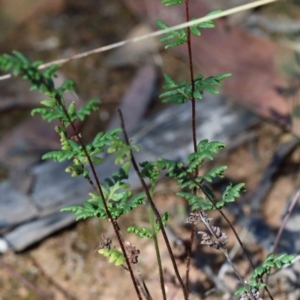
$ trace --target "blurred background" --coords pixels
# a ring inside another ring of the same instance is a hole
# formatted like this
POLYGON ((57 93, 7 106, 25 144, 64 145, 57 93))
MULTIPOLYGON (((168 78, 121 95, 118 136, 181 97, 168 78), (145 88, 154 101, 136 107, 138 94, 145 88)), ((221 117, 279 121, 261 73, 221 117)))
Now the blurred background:
MULTIPOLYGON (((290 200, 299 188, 299 157, 298 141, 300 109, 299 100, 300 3, 296 0, 280 1, 230 16, 216 22, 216 29, 202 31, 202 37, 193 38, 193 53, 195 72, 208 76, 226 72, 233 74, 215 98, 205 98, 199 104, 199 139, 207 137, 224 141, 229 145, 228 150, 213 163, 206 164, 205 170, 217 164, 229 165, 224 181, 213 183, 217 194, 227 182, 245 182, 247 189, 236 210, 229 208, 227 212, 243 237, 257 264, 272 250, 272 244, 290 200), (255 223, 252 218, 258 214, 262 223, 255 223), (242 212, 245 216, 245 223, 236 216, 242 212), (251 223, 258 227, 244 231, 251 223)), ((126 272, 110 265, 96 251, 102 235, 113 236, 112 230, 104 221, 88 220, 75 224, 72 216, 60 216, 59 209, 71 202, 74 196, 79 203, 87 197, 88 188, 69 181, 69 175, 62 172, 60 178, 55 165, 41 162, 40 157, 44 153, 60 146, 51 124, 44 124, 39 117, 31 118, 29 113, 44 97, 28 91, 29 85, 19 79, 12 78, 0 81, 0 253, 0 299, 134 299, 135 295, 126 272), (46 175, 47 191, 43 190, 42 174, 46 175)), ((79 106, 95 96, 102 100, 101 109, 80 127, 86 143, 99 131, 119 125, 115 113, 116 107, 121 106, 131 135, 146 152, 145 158, 168 155, 182 158, 180 147, 185 147, 190 125, 189 105, 179 110, 170 105, 167 111, 158 96, 162 91, 163 73, 169 74, 174 80, 179 81, 190 77, 187 65, 187 48, 183 46, 166 51, 156 38, 65 63, 59 70, 57 82, 71 77, 77 84, 76 93, 65 96, 71 101, 76 101, 79 106)), ((85 0, 0 0, 0 53, 10 53, 13 49, 22 52, 31 60, 49 62, 158 30, 154 21, 158 18, 173 26, 185 20, 184 7, 165 8, 158 0, 85 0)), ((220 292, 231 291, 236 284, 220 253, 201 247, 198 240, 195 244, 191 274, 191 299, 222 299, 215 292, 218 280, 228 286, 220 292)), ((173 195, 178 189, 174 183, 164 177, 157 187, 155 198, 162 212, 171 211, 175 217, 168 230, 179 262, 184 250, 184 243, 190 232, 183 223, 187 213, 184 201, 173 195)), ((130 242, 136 242, 141 252, 140 265, 155 299, 160 299, 154 251, 150 241, 129 237, 130 242)), ((299 299, 298 268, 276 277, 271 284, 277 299, 299 299)), ((240 0, 191 0, 191 17, 200 17, 215 9, 226 9, 252 2, 240 0)), ((289 253, 299 252, 299 210, 296 206, 279 248, 289 253)), ((169 299, 181 299, 181 293, 175 279, 163 245, 162 249, 169 299)), ((140 209, 134 214, 119 220, 124 227, 134 223, 143 227, 147 221, 147 210, 140 209)), ((239 252, 235 257, 237 266, 247 270, 248 266, 239 252)), ((216 213, 215 222, 226 227, 216 213)), ((234 239, 228 231, 230 238, 229 246, 234 246, 234 239)), ((179 269, 183 274, 185 270, 183 262, 179 269)))

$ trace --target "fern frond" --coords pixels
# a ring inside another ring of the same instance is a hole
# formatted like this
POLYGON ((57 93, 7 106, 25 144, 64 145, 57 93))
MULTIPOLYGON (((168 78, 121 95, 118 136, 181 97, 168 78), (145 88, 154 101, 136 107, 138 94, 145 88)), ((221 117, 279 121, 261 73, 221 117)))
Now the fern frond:
POLYGON ((227 202, 234 202, 236 197, 237 198, 240 197, 240 192, 244 192, 246 191, 244 187, 245 187, 245 184, 243 183, 239 183, 234 186, 231 184, 227 187, 223 194, 222 199, 222 201, 227 202))
POLYGON ((91 114, 92 111, 95 111, 99 109, 98 105, 101 103, 101 100, 95 98, 90 100, 82 107, 77 111, 77 115, 80 120, 83 121, 84 121, 85 117, 91 114))
MULTIPOLYGON (((164 42, 168 41, 173 40, 170 44, 166 45, 165 48, 166 49, 184 44, 187 40, 187 36, 186 31, 185 29, 178 29, 180 30, 175 30, 168 33, 162 38, 161 37, 160 42, 164 42)), ((161 20, 158 19, 156 22, 157 26, 161 29, 167 29, 171 27, 169 26, 161 20)))
POLYGON ((50 159, 54 160, 55 161, 61 162, 65 160, 69 160, 73 158, 75 154, 73 151, 58 150, 56 151, 52 151, 45 154, 42 157, 43 160, 50 159))
POLYGON ((292 263, 292 261, 295 257, 294 255, 282 254, 276 257, 275 253, 270 253, 260 266, 256 267, 252 275, 250 280, 250 284, 243 286, 236 291, 234 295, 240 295, 244 293, 248 294, 248 291, 252 291, 254 290, 258 291, 266 286, 266 284, 261 282, 264 275, 269 274, 270 274, 272 268, 282 269, 283 265, 287 265, 292 263))
POLYGON ((98 253, 104 256, 109 258, 109 263, 114 263, 116 267, 124 264, 126 260, 122 252, 117 249, 105 249, 103 248, 98 250, 98 253))
POLYGON ((213 206, 211 202, 205 197, 198 196, 191 193, 183 192, 178 192, 175 194, 181 197, 188 201, 188 203, 192 211, 200 210, 209 210, 213 209, 213 206))
POLYGON ((227 74, 220 74, 215 76, 211 76, 206 78, 202 80, 203 90, 205 90, 213 94, 217 94, 220 92, 215 88, 222 86, 221 81, 226 78, 230 77, 232 75, 229 73, 225 73, 227 74))
MULTIPOLYGON (((195 35, 200 36, 201 34, 199 28, 206 29, 210 29, 215 27, 214 20, 209 20, 211 21, 207 21, 199 23, 190 27, 191 33, 195 35)), ((218 14, 223 11, 221 10, 216 10, 207 14, 205 17, 210 16, 217 14, 218 14)), ((193 20, 197 19, 195 18, 191 19, 193 20)))
POLYGON ((197 147, 197 152, 193 153, 188 156, 188 162, 189 166, 188 168, 188 172, 193 172, 199 167, 200 167, 205 159, 209 159, 212 160, 213 158, 212 153, 216 154, 218 153, 220 149, 225 147, 225 144, 217 141, 214 141, 210 142, 206 139, 201 141, 200 141, 197 147))
MULTIPOLYGON (((108 208, 112 216, 112 217, 116 219, 122 215, 128 213, 139 206, 145 204, 145 199, 146 197, 144 193, 135 196, 130 198, 130 192, 126 191, 125 192, 114 195, 114 200, 107 203, 108 208)), ((76 217, 76 220, 85 219, 90 217, 107 218, 107 216, 101 197, 97 195, 93 194, 92 198, 84 202, 83 206, 68 206, 60 210, 63 212, 70 211, 74 213, 76 217)), ((108 192, 106 189, 105 196, 108 192)))
MULTIPOLYGON (((169 219, 171 215, 169 212, 165 212, 161 217, 161 220, 164 227, 166 227, 167 223, 167 222, 169 219)), ((161 229, 160 225, 157 219, 157 223, 155 227, 155 232, 158 233, 161 229)))
POLYGON ((207 172, 203 177, 203 179, 209 182, 212 182, 213 179, 217 177, 221 177, 220 178, 224 177, 224 173, 227 168, 227 166, 216 166, 207 172))
POLYGON ((127 232, 129 233, 133 233, 137 236, 141 237, 142 238, 146 237, 152 239, 153 237, 152 233, 145 227, 144 226, 142 227, 131 226, 127 228, 127 232))
POLYGON ((57 119, 59 119, 67 123, 68 121, 62 109, 61 108, 56 106, 57 107, 51 108, 47 107, 43 108, 36 108, 31 111, 31 115, 33 116, 36 114, 40 114, 43 120, 45 120, 49 122, 51 122, 57 119))
POLYGON ((184 2, 184 0, 161 0, 161 3, 165 5, 166 6, 170 6, 180 4, 184 2))
POLYGON ((185 80, 178 84, 168 75, 164 73, 164 76, 166 83, 162 88, 169 91, 163 93, 158 97, 162 98, 166 98, 161 102, 166 103, 175 103, 180 104, 186 102, 190 97, 190 93, 188 90, 188 88, 185 80))

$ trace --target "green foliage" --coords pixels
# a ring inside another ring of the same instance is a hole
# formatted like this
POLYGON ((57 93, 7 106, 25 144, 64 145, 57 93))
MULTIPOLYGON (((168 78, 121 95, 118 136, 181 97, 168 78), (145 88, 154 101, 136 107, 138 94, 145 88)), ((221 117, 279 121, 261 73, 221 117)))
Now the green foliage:
POLYGON ((213 205, 206 196, 201 197, 189 192, 178 192, 175 194, 187 200, 191 210, 193 211, 200 210, 211 210, 213 209, 213 205))
POLYGON ((214 141, 210 142, 206 139, 199 142, 197 147, 197 151, 195 153, 191 153, 188 157, 188 165, 189 163, 188 171, 190 172, 194 172, 197 168, 201 167, 202 163, 206 159, 214 160, 213 159, 212 153, 216 154, 218 153, 220 149, 225 147, 225 144, 218 141, 214 141))
MULTIPOLYGON (((177 30, 172 30, 171 32, 167 33, 166 33, 164 37, 160 39, 160 42, 168 42, 170 43, 165 46, 165 49, 178 46, 183 44, 187 42, 188 38, 186 29, 181 29, 177 30)), ((200 28, 203 29, 215 28, 214 21, 212 20, 209 21, 199 22, 199 23, 190 27, 190 32, 196 36, 200 36, 201 35, 200 28)), ((161 0, 163 1, 161 2, 167 6, 179 4, 183 2, 183 0, 161 0)), ((162 30, 170 28, 171 27, 162 21, 163 20, 158 19, 156 22, 157 26, 162 30)), ((215 15, 221 12, 221 10, 215 10, 217 11, 213 11, 206 15, 206 16, 210 16, 215 15)))
MULTIPOLYGON (((167 225, 167 221, 168 221, 170 217, 170 213, 169 212, 165 212, 161 217, 161 220, 164 227, 167 225)), ((161 229, 159 224, 157 220, 156 228, 155 226, 155 228, 157 234, 160 230, 161 229)))
POLYGON ((70 125, 70 121, 73 122, 78 119, 84 122, 86 116, 90 115, 92 111, 98 110, 98 105, 102 102, 98 99, 92 99, 88 101, 85 105, 76 112, 76 108, 75 103, 72 102, 69 106, 67 110, 68 116, 65 111, 58 101, 54 99, 47 99, 40 102, 46 107, 40 108, 36 108, 32 110, 31 115, 40 114, 43 120, 50 122, 54 120, 58 119, 64 124, 64 128, 70 125))
POLYGON ((201 75, 197 75, 194 81, 194 93, 192 90, 192 84, 187 84, 187 80, 184 80, 178 84, 168 75, 164 73, 164 77, 166 82, 162 89, 169 90, 159 95, 160 98, 166 98, 161 102, 166 103, 172 103, 181 104, 192 98, 198 100, 202 99, 203 94, 205 91, 209 92, 213 94, 218 94, 218 90, 215 88, 222 86, 221 81, 231 76, 231 74, 227 73, 225 74, 221 74, 214 76, 212 76, 205 78, 201 75))
MULTIPOLYGON (((46 121, 51 122, 54 120, 61 119, 64 123, 68 123, 68 120, 64 113, 62 109, 58 107, 51 108, 47 107, 48 108, 36 108, 32 110, 31 115, 33 116, 36 114, 40 114, 43 120, 48 120, 46 121)), ((44 99, 43 103, 45 101, 44 99)))
MULTIPOLYGON (((75 163, 69 166, 65 169, 65 172, 70 173, 71 173, 71 177, 83 176, 84 178, 88 178, 89 176, 89 170, 80 163, 75 163)), ((94 160, 95 159, 91 160, 94 161, 94 160)), ((43 157, 44 159, 44 156, 43 157)))
MULTIPOLYGON (((85 147, 88 154, 91 160, 95 164, 99 164, 104 160, 98 155, 105 152, 110 153, 116 153, 115 158, 115 163, 124 163, 125 158, 129 159, 131 155, 130 150, 138 149, 137 146, 133 145, 128 146, 124 141, 119 138, 118 133, 122 130, 117 128, 109 131, 105 133, 103 132, 98 133, 92 142, 85 147)), ((87 169, 83 168, 83 165, 87 163, 88 161, 86 154, 83 150, 82 146, 70 138, 70 140, 67 136, 65 128, 56 126, 56 130, 60 136, 61 146, 62 150, 53 151, 46 154, 41 158, 46 159, 52 159, 59 162, 72 159, 74 163, 66 169, 66 172, 70 172, 72 177, 75 177, 79 175, 83 175, 86 177, 88 174, 87 169)))
POLYGON ((42 118, 50 122, 57 119, 61 121, 65 128, 66 127, 77 119, 84 120, 85 117, 98 108, 97 104, 99 104, 101 100, 95 99, 91 100, 76 113, 75 103, 71 103, 68 109, 64 108, 65 102, 63 98, 63 94, 66 90, 71 91, 74 89, 75 85, 74 81, 69 79, 65 80, 60 87, 55 88, 54 83, 52 78, 55 77, 55 73, 57 70, 58 66, 53 66, 43 71, 39 71, 38 67, 41 65, 41 62, 35 62, 31 63, 25 56, 14 50, 13 56, 5 54, 0 56, 0 69, 7 71, 12 69, 14 75, 20 75, 31 82, 31 90, 38 90, 52 99, 41 100, 41 104, 45 107, 33 109, 32 114, 41 114, 42 118))
POLYGON ((202 179, 201 180, 201 181, 206 180, 208 182, 212 182, 213 179, 217 177, 222 178, 224 177, 224 173, 227 168, 227 166, 216 166, 207 172, 203 177, 199 176, 198 178, 202 179))
MULTIPOLYGON (((201 34, 199 28, 206 29, 210 29, 215 27, 214 21, 212 20, 208 21, 205 21, 197 24, 190 27, 191 33, 197 36, 200 36, 201 34)), ((212 16, 220 13, 223 10, 216 10, 207 14, 205 17, 210 16, 212 16)), ((191 19, 193 20, 197 19, 195 18, 191 19)))
MULTIPOLYGON (((74 177, 81 175, 90 182, 96 192, 89 194, 89 199, 82 204, 65 207, 61 211, 73 212, 78 220, 93 217, 114 219, 113 226, 118 228, 117 219, 121 216, 130 212, 139 206, 145 204, 146 196, 144 192, 133 197, 127 182, 131 165, 130 162, 133 151, 139 151, 138 147, 134 145, 127 145, 119 136, 121 129, 116 128, 106 132, 99 132, 90 144, 84 145, 78 132, 74 137, 68 136, 68 126, 75 128, 74 121, 82 121, 93 112, 97 110, 100 103, 100 99, 92 99, 78 110, 74 101, 67 106, 64 97, 64 92, 75 90, 75 82, 70 79, 65 80, 59 87, 55 87, 53 79, 59 66, 52 66, 42 71, 38 67, 43 63, 39 61, 31 63, 22 53, 14 51, 12 56, 5 54, 0 56, 0 69, 4 71, 12 71, 13 75, 20 75, 31 83, 31 90, 37 90, 46 95, 47 99, 41 100, 41 107, 32 110, 32 115, 40 114, 43 120, 50 122, 57 119, 60 125, 54 127, 60 138, 61 149, 46 153, 42 158, 62 162, 69 159, 72 163, 65 169, 74 177), (95 164, 100 164, 106 154, 114 154, 116 164, 121 164, 119 171, 114 173, 98 186, 95 186, 89 176, 89 169, 95 164), (91 166, 87 167, 91 160, 91 166)), ((223 177, 227 166, 218 166, 211 169, 201 176, 197 173, 205 160, 213 160, 213 155, 226 146, 220 141, 209 141, 205 139, 198 143, 196 151, 188 156, 186 162, 181 162, 160 158, 152 163, 147 161, 140 164, 142 176, 151 181, 150 195, 154 195, 154 188, 161 172, 167 172, 167 176, 174 179, 183 190, 176 194, 187 201, 192 211, 219 209, 227 203, 235 201, 244 189, 244 183, 227 186, 220 200, 217 202, 215 195, 205 182, 212 182, 214 178, 223 177), (201 191, 201 195, 195 190, 201 191)), ((200 74, 195 76, 194 82, 183 81, 176 83, 169 75, 164 74, 166 83, 163 87, 164 91, 160 96, 164 103, 173 103, 180 104, 190 100, 201 100, 205 92, 217 94, 223 80, 232 75, 228 73, 205 77, 200 74)), ((245 285, 237 291, 237 294, 247 293, 253 289, 261 289, 264 285, 261 280, 265 274, 269 274, 272 268, 281 268, 283 264, 291 263, 293 256, 285 254, 278 256, 270 254, 262 264, 254 270, 249 286, 245 285)), ((153 211, 151 206, 150 217, 151 231, 145 227, 137 227, 132 225, 127 228, 127 233, 133 233, 141 238, 147 237, 153 239, 159 259, 159 249, 156 235, 162 229, 160 223, 165 227, 171 214, 167 212, 161 216, 161 222, 154 219, 153 211)), ((189 42, 188 29, 173 30, 160 39, 161 42, 167 42, 165 48, 174 47, 189 42)), ((128 253, 123 253, 117 249, 101 248, 98 253, 109 258, 109 262, 119 266, 124 264, 126 260, 124 255, 130 254, 131 250, 127 249, 128 253)), ((204 21, 190 27, 190 33, 199 37, 202 29, 214 28, 214 21, 204 21)), ((161 0, 162 4, 169 6, 183 3, 185 0, 161 0)), ((167 24, 157 19, 157 25, 162 29, 171 28, 167 24)), ((115 230, 119 240, 123 240, 118 230, 115 230)), ((218 14, 220 10, 211 12, 207 16, 218 14)), ((215 231, 220 228, 211 226, 215 231)), ((160 259, 157 261, 161 270, 160 259)))
POLYGON ((175 5, 180 4, 185 1, 183 0, 161 0, 161 3, 166 5, 167 6, 175 5))
POLYGON ((230 77, 232 75, 229 73, 223 73, 225 74, 220 74, 215 76, 211 76, 206 78, 202 80, 203 79, 199 77, 199 83, 196 89, 197 90, 206 91, 213 94, 217 94, 219 93, 217 89, 214 87, 220 87, 222 86, 221 81, 225 79, 230 77))
MULTIPOLYGON (((142 168, 141 172, 144 178, 149 178, 151 182, 155 182, 162 171, 167 170, 167 176, 175 180, 182 189, 187 188, 192 190, 194 188, 199 188, 199 185, 205 180, 208 182, 212 182, 213 179, 218 177, 221 178, 224 176, 224 172, 227 168, 227 166, 216 166, 203 175, 205 176, 200 176, 194 177, 194 172, 193 168, 186 168, 183 163, 176 161, 165 159, 160 157, 157 161, 153 162, 149 162, 147 161, 140 164, 142 168)), ((207 139, 203 141, 198 144, 206 144, 207 147, 199 147, 199 153, 200 159, 207 156, 211 157, 211 155, 208 151, 210 150, 215 151, 219 147, 224 145, 214 143, 216 142, 207 143, 207 139), (204 152, 204 154, 201 153, 204 152)))
POLYGON ((42 156, 42 159, 53 159, 54 161, 63 162, 61 161, 72 159, 75 154, 71 151, 65 151, 61 150, 63 151, 53 151, 49 152, 42 156))
POLYGON ((16 51, 13 51, 13 55, 4 54, 0 56, 0 69, 4 71, 12 70, 13 76, 21 75, 23 79, 27 80, 31 82, 31 90, 38 90, 42 93, 44 93, 48 96, 53 94, 55 89, 54 88, 54 83, 51 77, 55 77, 55 73, 59 66, 53 66, 48 69, 43 71, 39 71, 38 68, 42 63, 41 61, 37 61, 32 63, 22 54, 16 51))
MULTIPOLYGON (((75 214, 76 220, 85 219, 91 217, 103 218, 107 218, 107 217, 101 197, 95 194, 90 193, 91 198, 84 202, 83 206, 68 206, 60 210, 63 212, 71 211, 75 214)), ((122 193, 122 195, 115 195, 114 199, 120 198, 122 199, 113 201, 113 199, 109 202, 107 204, 109 211, 114 219, 116 219, 122 215, 128 213, 139 206, 145 204, 145 194, 139 194, 134 196, 130 198, 131 192, 127 191, 122 193)))
POLYGON ((187 189, 192 190, 195 188, 198 189, 200 184, 203 182, 203 178, 200 176, 194 178, 194 175, 185 171, 180 171, 182 172, 179 172, 177 177, 175 178, 174 178, 179 186, 183 189, 187 189))
POLYGON ((115 163, 118 164, 123 164, 126 159, 130 160, 131 158, 131 152, 134 151, 139 151, 139 147, 135 145, 132 144, 128 145, 121 139, 119 138, 114 138, 114 139, 110 141, 110 144, 107 150, 107 153, 110 154, 115 153, 115 163))
MULTIPOLYGON (((113 174, 112 178, 106 178, 106 185, 102 185, 101 188, 106 202, 108 206, 109 210, 116 218, 123 214, 128 212, 138 205, 143 203, 141 201, 145 196, 133 197, 130 201, 129 198, 131 193, 125 190, 131 186, 128 184, 123 182, 123 180, 127 180, 129 171, 130 165, 127 161, 120 169, 119 172, 113 174)), ((84 206, 70 206, 63 209, 63 211, 72 211, 76 215, 77 219, 84 219, 88 217, 98 217, 107 218, 103 203, 103 199, 98 194, 90 193, 91 198, 84 202, 84 206)))
POLYGON ((137 151, 140 149, 136 145, 132 145, 128 146, 119 136, 118 134, 122 129, 116 128, 106 132, 108 133, 100 132, 98 133, 91 144, 86 146, 87 150, 91 151, 91 155, 105 152, 104 148, 108 154, 115 153, 115 164, 124 164, 125 160, 131 158, 131 151, 137 151))
POLYGON ((15 76, 20 75, 31 83, 30 90, 38 90, 50 98, 51 99, 42 100, 41 103, 44 107, 40 108, 36 108, 32 110, 32 115, 40 114, 44 120, 50 122, 57 119, 61 121, 64 125, 66 127, 72 122, 78 119, 82 121, 93 111, 98 110, 99 99, 93 99, 88 102, 80 109, 76 112, 75 103, 71 103, 67 109, 64 109, 65 102, 63 98, 64 91, 73 91, 76 83, 70 79, 65 80, 60 87, 55 88, 55 86, 52 78, 56 77, 55 74, 59 66, 52 66, 43 71, 41 71, 37 68, 43 63, 39 61, 31 63, 24 55, 16 51, 13 51, 13 55, 4 54, 0 56, 0 69, 5 71, 12 70, 15 76), (68 116, 66 113, 67 110, 68 116))
MULTIPOLYGON (((70 172, 72 177, 75 177, 81 175, 88 176, 88 171, 83 166, 88 163, 88 159, 82 145, 67 137, 66 129, 62 127, 56 126, 55 129, 60 136, 61 148, 63 150, 52 151, 47 153, 43 155, 42 159, 52 159, 55 161, 61 162, 67 160, 73 160, 73 164, 69 166, 66 170, 66 172, 70 172)), ((124 162, 124 159, 130 157, 130 149, 134 148, 135 146, 128 147, 124 141, 119 138, 118 134, 121 129, 113 129, 105 133, 101 132, 97 134, 93 141, 89 144, 85 146, 85 148, 91 160, 95 164, 99 164, 104 160, 98 155, 105 152, 105 148, 107 153, 112 153, 117 152, 115 160, 117 162, 124 162)))
POLYGON ((213 193, 209 188, 209 187, 205 185, 201 185, 203 190, 204 190, 205 196, 198 196, 193 193, 185 192, 177 192, 176 194, 181 197, 188 201, 188 203, 191 207, 192 212, 193 211, 201 209, 204 210, 211 210, 215 209, 215 207, 219 209, 223 207, 227 203, 234 202, 236 198, 240 197, 240 192, 244 190, 244 183, 241 183, 234 186, 231 184, 227 187, 222 196, 221 200, 216 202, 214 201, 215 197, 213 193))
POLYGON ((141 237, 142 238, 146 237, 152 239, 153 237, 152 233, 147 228, 143 226, 144 227, 138 227, 131 225, 133 226, 128 227, 127 230, 128 233, 133 233, 137 236, 141 237))
POLYGON ((151 185, 155 184, 160 174, 160 169, 157 167, 156 162, 150 162, 147 161, 140 163, 142 177, 150 179, 151 185))
MULTIPOLYGON (((166 42, 167 41, 171 43, 167 45, 166 44, 165 49, 166 49, 184 44, 187 40, 187 36, 186 31, 185 29, 178 29, 180 30, 175 30, 168 33, 162 38, 158 41, 162 42, 166 42)), ((158 19, 156 22, 157 26, 161 29, 167 29, 171 27, 169 26, 161 20, 158 19)))
POLYGON ((53 151, 46 154, 41 158, 46 159, 52 159, 59 162, 67 160, 72 160, 73 164, 68 167, 66 171, 71 173, 72 178, 81 175, 88 177, 88 171, 84 166, 88 161, 87 154, 93 163, 101 163, 103 159, 97 155, 104 152, 104 147, 106 147, 108 153, 112 153, 116 152, 116 161, 123 162, 124 158, 130 156, 130 149, 116 134, 121 130, 113 130, 100 136, 98 135, 91 144, 86 146, 87 153, 84 151, 82 145, 75 139, 68 137, 66 129, 71 123, 77 120, 83 121, 93 111, 98 110, 99 99, 92 99, 77 111, 75 103, 71 103, 68 108, 65 105, 65 101, 62 94, 66 91, 72 91, 75 86, 74 81, 69 79, 65 80, 62 85, 56 88, 54 84, 53 79, 57 70, 58 66, 52 66, 42 72, 38 68, 42 62, 37 62, 31 63, 25 56, 18 52, 14 51, 12 56, 5 54, 0 56, 0 68, 6 71, 12 69, 14 75, 20 75, 31 82, 31 90, 38 90, 50 98, 41 101, 42 107, 33 109, 31 115, 40 114, 43 119, 49 122, 56 120, 60 120, 60 126, 56 126, 55 129, 60 136, 61 150, 53 151))
MULTIPOLYGON (((40 62, 31 63, 27 58, 18 52, 14 52, 14 55, 4 55, 0 56, 0 68, 6 71, 12 69, 15 75, 20 75, 31 82, 31 90, 38 90, 50 98, 41 101, 42 107, 33 110, 31 115, 40 114, 43 119, 49 122, 56 120, 60 120, 60 125, 54 128, 60 137, 61 149, 46 153, 42 158, 62 162, 66 160, 71 160, 72 164, 66 168, 66 172, 70 172, 72 177, 81 175, 89 179, 89 171, 85 166, 90 160, 94 165, 102 162, 104 153, 115 154, 115 162, 123 164, 118 173, 113 173, 112 177, 105 180, 106 184, 101 185, 102 194, 90 193, 90 199, 84 202, 82 206, 68 206, 61 211, 72 211, 78 220, 90 217, 98 217, 107 218, 107 212, 104 205, 104 200, 107 205, 108 210, 115 219, 144 203, 145 198, 145 194, 139 194, 132 197, 131 192, 126 190, 131 186, 123 180, 128 179, 130 163, 125 161, 131 159, 131 151, 139 149, 134 145, 128 145, 119 137, 120 129, 114 129, 104 133, 102 132, 98 133, 90 144, 84 146, 81 141, 81 136, 78 134, 73 137, 69 137, 67 133, 67 127, 77 120, 83 121, 92 112, 98 109, 100 100, 94 98, 77 110, 74 102, 70 103, 67 108, 63 96, 64 92, 74 90, 75 84, 73 80, 68 79, 63 82, 62 85, 56 88, 54 84, 53 79, 57 70, 57 66, 53 66, 43 71, 39 71, 40 62), (104 196, 102 200, 101 194, 104 196)), ((99 250, 104 255, 110 257, 110 262, 115 262, 116 266, 124 263, 124 258, 119 251, 115 250, 99 250)))
MULTIPOLYGON (((129 226, 127 230, 128 233, 133 233, 138 236, 142 238, 146 237, 152 239, 153 237, 153 236, 152 232, 145 227, 143 226, 144 227, 129 226)), ((161 219, 163 226, 166 226, 168 221, 170 217, 170 213, 169 212, 165 212, 161 217, 161 219)), ((157 221, 157 223, 155 226, 155 233, 157 234, 160 230, 161 229, 159 224, 157 221)))
POLYGON ((84 202, 83 206, 69 206, 62 209, 61 211, 70 211, 74 213, 76 217, 76 220, 92 217, 107 218, 107 215, 104 207, 103 200, 107 203, 108 209, 112 216, 112 217, 116 219, 122 215, 128 213, 135 208, 145 203, 145 194, 143 193, 131 197, 131 192, 127 190, 131 187, 129 184, 124 182, 124 180, 128 179, 128 175, 131 163, 127 162, 120 168, 118 172, 114 173, 111 178, 106 178, 105 180, 106 184, 100 185, 104 196, 104 200, 100 195, 94 193, 90 193, 91 198, 84 202))
POLYGON ((98 253, 104 256, 109 258, 109 263, 114 263, 116 267, 124 264, 126 260, 122 252, 116 249, 104 249, 104 248, 98 250, 98 253))
POLYGON ((58 97, 62 97, 64 92, 69 91, 73 91, 75 87, 75 83, 74 80, 70 79, 66 79, 62 84, 62 85, 54 90, 54 87, 52 87, 52 89, 48 96, 54 98, 58 97))
MULTIPOLYGON (((17 51, 13 51, 13 57, 12 55, 4 54, 0 56, 0 69, 4 71, 8 71, 11 70, 13 71, 13 75, 16 76, 20 74, 26 77, 26 73, 31 74, 34 78, 34 76, 38 79, 39 79, 38 75, 34 74, 38 68, 42 63, 41 61, 37 61, 33 63, 30 63, 30 62, 24 55, 17 51)), ((23 78, 26 79, 28 78, 23 78)))
POLYGON ((191 92, 191 86, 187 86, 187 84, 186 80, 185 80, 178 84, 173 81, 171 77, 169 75, 165 74, 164 75, 164 76, 166 83, 163 87, 163 89, 170 90, 159 95, 160 98, 166 98, 161 102, 166 103, 175 103, 180 104, 184 103, 189 99, 191 92))
POLYGON ((236 200, 234 199, 240 197, 240 193, 241 191, 245 192, 246 191, 244 187, 246 185, 243 183, 239 183, 234 186, 231 184, 228 186, 227 187, 222 196, 222 200, 220 201, 223 205, 222 206, 226 203, 233 202, 236 200))
MULTIPOLYGON (((187 173, 185 169, 184 168, 184 164, 180 162, 166 159, 162 158, 160 158, 155 162, 146 162, 155 170, 156 174, 155 175, 159 174, 163 171, 166 170, 167 172, 167 176, 175 180, 176 180, 177 184, 183 188, 188 187, 197 187, 197 184, 201 182, 201 178, 199 178, 193 179, 193 175, 187 173)), ((142 173, 144 170, 143 168, 142 173)))
POLYGON ((147 162, 139 163, 142 168, 141 172, 143 177, 146 178, 150 179, 151 182, 156 182, 161 172, 161 171, 166 170, 168 171, 168 175, 172 178, 175 178, 182 170, 183 163, 175 161, 162 158, 160 158, 156 161, 152 162, 145 161, 147 162))
POLYGON ((274 268, 281 269, 283 265, 288 264, 290 264, 295 257, 296 256, 286 254, 282 254, 276 257, 276 254, 272 253, 270 253, 262 264, 255 269, 252 276, 251 282, 255 283, 266 274, 270 274, 271 269, 274 268))
POLYGON ((256 268, 255 269, 251 278, 250 283, 249 285, 239 288, 235 293, 236 295, 240 295, 254 289, 259 290, 266 286, 261 280, 265 274, 270 274, 272 268, 282 269, 283 265, 291 264, 293 259, 296 257, 294 255, 282 254, 276 257, 276 254, 272 253, 270 253, 262 264, 256 268))
POLYGON ((98 106, 101 102, 99 99, 95 98, 90 100, 85 104, 85 105, 78 110, 76 116, 79 120, 84 121, 86 116, 88 116, 90 115, 92 111, 94 111, 98 110, 98 106))

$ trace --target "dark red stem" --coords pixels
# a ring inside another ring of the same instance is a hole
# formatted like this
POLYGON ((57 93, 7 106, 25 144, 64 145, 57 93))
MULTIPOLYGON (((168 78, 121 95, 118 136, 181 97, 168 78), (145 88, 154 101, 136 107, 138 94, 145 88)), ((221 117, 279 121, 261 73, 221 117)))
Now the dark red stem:
MULTIPOLYGON (((133 154, 131 150, 130 149, 131 155, 131 161, 136 173, 138 176, 149 203, 155 215, 160 226, 161 231, 167 247, 173 266, 176 276, 182 288, 185 300, 188 300, 188 294, 185 288, 185 287, 178 270, 174 255, 165 230, 162 222, 161 217, 154 203, 147 186, 142 176, 137 163, 133 154)), ((121 127, 123 131, 124 139, 127 145, 130 145, 130 143, 128 135, 125 127, 124 120, 122 113, 120 109, 118 109, 118 111, 120 118, 121 123, 121 127)))
MULTIPOLYGON (((187 41, 188 51, 189 65, 190 75, 192 90, 191 100, 192 108, 192 132, 193 144, 194 152, 197 152, 197 148, 196 125, 196 103, 194 95, 195 89, 194 75, 193 66, 192 50, 191 43, 191 31, 189 27, 187 27, 187 41)), ((187 251, 186 277, 186 288, 188 295, 189 293, 189 280, 190 266, 192 251, 192 246, 194 241, 195 231, 195 225, 192 225, 191 234, 187 251)), ((188 22, 190 20, 189 9, 189 0, 185 0, 186 21, 188 22)), ((192 191, 196 194, 196 188, 192 191)), ((197 169, 195 172, 195 176, 197 176, 197 169)))
MULTIPOLYGON (((127 266, 130 273, 131 279, 135 288, 138 298, 142 300, 142 297, 140 292, 132 269, 131 264, 127 255, 126 250, 119 232, 119 227, 117 222, 112 216, 108 208, 102 188, 93 163, 89 154, 75 125, 72 121, 65 106, 61 101, 60 97, 56 96, 55 99, 62 109, 63 109, 64 113, 68 120, 75 134, 80 145, 81 145, 87 159, 95 180, 96 181, 96 185, 98 192, 101 197, 104 207, 106 213, 113 226, 116 235, 126 261, 127 266)), ((50 87, 44 81, 45 86, 51 91, 50 87)))

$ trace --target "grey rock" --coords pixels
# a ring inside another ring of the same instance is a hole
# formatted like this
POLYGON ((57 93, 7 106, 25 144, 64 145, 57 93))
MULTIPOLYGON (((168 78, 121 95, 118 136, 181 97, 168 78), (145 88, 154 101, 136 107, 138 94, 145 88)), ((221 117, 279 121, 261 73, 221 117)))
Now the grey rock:
POLYGON ((32 200, 27 196, 15 190, 9 181, 0 182, 0 232, 10 227, 30 220, 38 216, 38 212, 37 208, 33 205, 32 200))
POLYGON ((71 224, 75 221, 74 215, 70 213, 57 213, 41 218, 25 224, 17 228, 11 232, 5 235, 5 239, 10 248, 16 251, 21 251, 33 244, 41 240, 47 236, 71 224))

